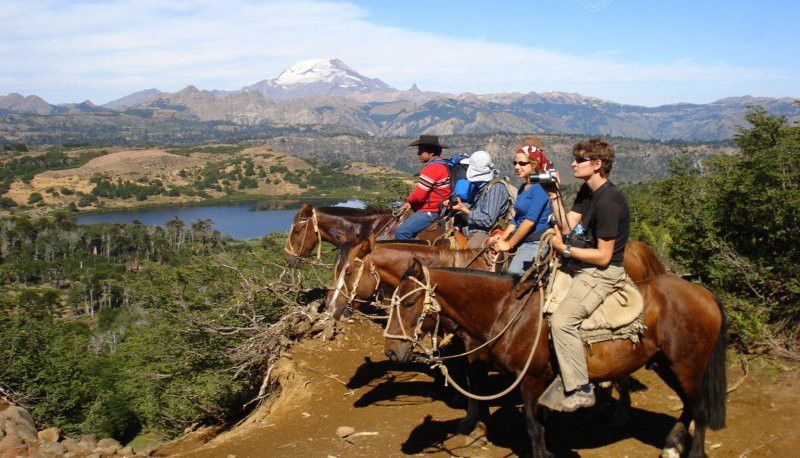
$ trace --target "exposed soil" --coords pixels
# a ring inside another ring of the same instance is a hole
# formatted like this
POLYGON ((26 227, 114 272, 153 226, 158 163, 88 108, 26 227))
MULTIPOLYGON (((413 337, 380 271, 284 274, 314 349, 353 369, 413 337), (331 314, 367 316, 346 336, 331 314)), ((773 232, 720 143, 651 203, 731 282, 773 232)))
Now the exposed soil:
MULTIPOLYGON (((271 406, 259 409, 244 423, 199 447, 198 440, 161 450, 191 457, 263 457, 267 456, 364 457, 409 455, 500 457, 525 453, 527 440, 521 409, 516 399, 493 403, 488 426, 488 442, 469 445, 466 436, 457 434, 458 423, 465 413, 465 401, 452 390, 441 386, 423 366, 393 364, 383 354, 383 341, 379 326, 364 319, 344 325, 344 329, 333 341, 309 340, 299 343, 277 371, 283 374, 282 393, 271 406), (357 433, 347 440, 337 437, 336 431, 339 426, 352 426, 357 433)), ((800 441, 800 429, 795 422, 800 418, 800 375, 797 368, 752 361, 746 377, 738 360, 729 368, 729 386, 739 386, 729 394, 727 428, 707 433, 706 451, 711 456, 796 456, 800 441)), ((639 391, 634 392, 630 421, 623 427, 611 427, 610 409, 582 413, 549 415, 548 444, 560 456, 613 457, 658 456, 665 438, 677 418, 681 402, 652 371, 641 370, 633 375, 640 383, 639 391)), ((509 381, 497 374, 492 383, 499 392, 509 381)))

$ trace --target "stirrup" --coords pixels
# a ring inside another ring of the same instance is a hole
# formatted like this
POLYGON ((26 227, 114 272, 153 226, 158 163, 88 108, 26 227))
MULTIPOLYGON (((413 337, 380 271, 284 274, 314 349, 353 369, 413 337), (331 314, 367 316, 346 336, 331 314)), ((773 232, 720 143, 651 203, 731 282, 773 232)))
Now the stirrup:
POLYGON ((563 411, 563 402, 565 398, 564 384, 559 374, 556 377, 547 388, 540 396, 537 403, 551 410, 561 412, 563 411))

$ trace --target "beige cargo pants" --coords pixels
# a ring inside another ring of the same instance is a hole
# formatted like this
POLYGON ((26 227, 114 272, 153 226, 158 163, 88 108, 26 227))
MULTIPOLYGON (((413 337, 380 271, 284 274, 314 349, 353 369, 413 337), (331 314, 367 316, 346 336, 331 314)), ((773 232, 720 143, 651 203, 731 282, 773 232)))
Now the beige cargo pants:
POLYGON ((623 267, 611 266, 605 268, 587 267, 579 268, 574 274, 570 289, 567 295, 552 315, 550 321, 552 338, 564 386, 566 391, 571 391, 589 382, 587 364, 583 344, 578 331, 582 322, 595 311, 608 296, 625 285, 625 271, 623 267))

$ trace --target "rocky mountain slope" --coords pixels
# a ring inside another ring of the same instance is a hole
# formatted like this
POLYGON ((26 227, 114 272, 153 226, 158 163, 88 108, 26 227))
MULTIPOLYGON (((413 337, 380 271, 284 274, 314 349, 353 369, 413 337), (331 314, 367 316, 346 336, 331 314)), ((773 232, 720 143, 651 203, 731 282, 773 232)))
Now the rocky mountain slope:
POLYGON ((414 136, 424 133, 455 135, 503 132, 618 136, 661 140, 716 141, 730 139, 744 122, 743 117, 754 106, 759 106, 774 114, 783 115, 792 120, 800 118, 800 104, 793 98, 732 97, 705 104, 677 104, 649 107, 622 104, 582 95, 557 92, 534 93, 454 94, 421 91, 416 85, 407 90, 398 90, 379 80, 363 76, 337 59, 303 61, 289 68, 274 79, 264 80, 234 91, 211 91, 189 86, 175 93, 166 93, 153 89, 137 92, 99 107, 87 102, 63 106, 51 105, 38 97, 15 94, 0 97, 0 140, 45 143, 78 136, 91 142, 125 139, 129 144, 151 142, 160 135, 172 136, 178 142, 187 129, 194 132, 192 141, 240 140, 257 136, 270 136, 280 132, 343 133, 377 136, 414 136), (100 123, 102 129, 91 129, 100 123))

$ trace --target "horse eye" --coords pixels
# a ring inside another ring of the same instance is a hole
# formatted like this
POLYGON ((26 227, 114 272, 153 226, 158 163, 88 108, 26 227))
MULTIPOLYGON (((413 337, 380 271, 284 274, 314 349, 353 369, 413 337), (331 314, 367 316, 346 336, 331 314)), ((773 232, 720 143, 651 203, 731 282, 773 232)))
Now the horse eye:
POLYGON ((349 268, 345 270, 345 273, 348 275, 352 274, 352 269, 349 268))
POLYGON ((407 301, 402 305, 406 308, 411 308, 415 305, 415 301, 407 301))

